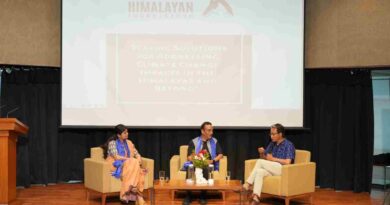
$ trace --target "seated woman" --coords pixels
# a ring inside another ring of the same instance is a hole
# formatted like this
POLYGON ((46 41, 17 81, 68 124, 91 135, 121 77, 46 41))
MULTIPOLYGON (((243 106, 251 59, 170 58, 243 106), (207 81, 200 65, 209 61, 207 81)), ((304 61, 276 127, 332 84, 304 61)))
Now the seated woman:
POLYGON ((146 204, 142 196, 143 189, 146 170, 142 168, 141 157, 134 145, 128 138, 128 130, 124 125, 120 124, 114 127, 116 134, 108 139, 106 143, 102 146, 104 150, 104 156, 106 160, 112 165, 111 170, 113 176, 121 180, 122 184, 120 192, 120 201, 127 203, 130 201, 137 201, 139 205, 146 204))

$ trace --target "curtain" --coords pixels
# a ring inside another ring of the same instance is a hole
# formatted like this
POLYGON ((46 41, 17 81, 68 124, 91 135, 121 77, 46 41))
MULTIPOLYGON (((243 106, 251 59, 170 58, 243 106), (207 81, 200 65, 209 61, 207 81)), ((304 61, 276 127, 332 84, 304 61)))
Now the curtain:
POLYGON ((371 74, 369 70, 349 70, 307 70, 305 74, 305 126, 310 128, 313 141, 312 152, 312 160, 317 163, 316 180, 319 187, 334 188, 338 190, 352 190, 356 192, 366 191, 370 191, 372 174, 373 138, 373 100, 371 74))
POLYGON ((22 186, 28 186, 32 183, 45 184, 56 181, 57 177, 58 149, 58 132, 60 108, 60 73, 58 69, 43 68, 39 69, 35 68, 22 68, 13 70, 12 74, 7 74, 3 73, 2 97, 1 104, 7 106, 2 109, 3 118, 6 111, 18 107, 20 108, 9 116, 17 118, 30 127, 27 136, 19 137, 17 145, 17 185, 22 186))
MULTIPOLYGON (((344 190, 365 191, 370 191, 372 169, 373 127, 372 86, 369 71, 363 70, 327 70, 307 70, 305 74, 304 121, 306 129, 287 130, 287 136, 295 145, 297 149, 304 149, 312 152, 312 161, 317 163, 316 181, 319 186, 344 190)), ((108 137, 113 134, 111 129, 95 128, 88 128, 60 129, 61 91, 60 69, 50 68, 23 68, 3 76, 1 102, 9 109, 15 106, 20 106, 19 110, 12 114, 30 127, 29 133, 18 141, 17 185, 27 187, 31 184, 44 184, 83 179, 83 159, 89 156, 90 147, 102 145, 108 137)), ((199 129, 130 129, 129 137, 134 143, 142 155, 155 160, 155 175, 160 170, 164 170, 169 174, 169 161, 173 154, 179 154, 179 146, 188 144, 190 140, 200 134, 199 129)), ((259 129, 218 129, 214 135, 221 144, 224 153, 228 158, 228 169, 232 174, 232 178, 243 180, 245 159, 258 158, 257 147, 261 146, 265 147, 269 141, 269 130, 259 129)))

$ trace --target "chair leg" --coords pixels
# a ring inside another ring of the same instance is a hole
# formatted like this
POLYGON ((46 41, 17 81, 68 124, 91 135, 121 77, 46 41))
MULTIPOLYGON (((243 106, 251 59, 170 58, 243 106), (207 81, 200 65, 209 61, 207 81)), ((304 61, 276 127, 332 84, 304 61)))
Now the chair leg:
POLYGON ((90 196, 89 190, 86 190, 86 200, 89 201, 89 194, 90 196))
POLYGON ((285 205, 289 205, 290 204, 290 200, 287 196, 285 199, 285 205))
POLYGON ((100 204, 105 205, 106 203, 106 199, 107 195, 106 194, 102 194, 102 203, 100 204))
POLYGON ((153 205, 154 201, 154 190, 151 189, 153 188, 149 188, 148 191, 149 197, 150 205, 153 205))
POLYGON ((313 194, 310 194, 309 201, 310 204, 313 204, 313 194))
POLYGON ((171 194, 170 192, 171 196, 171 201, 174 201, 175 199, 175 190, 171 190, 171 194))

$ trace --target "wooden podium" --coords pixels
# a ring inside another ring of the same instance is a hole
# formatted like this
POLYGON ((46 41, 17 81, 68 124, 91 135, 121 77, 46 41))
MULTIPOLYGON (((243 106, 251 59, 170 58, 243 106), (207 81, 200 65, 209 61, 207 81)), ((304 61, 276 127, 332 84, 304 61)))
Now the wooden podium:
POLYGON ((15 118, 0 118, 0 204, 7 204, 16 198, 16 143, 19 135, 26 134, 29 128, 15 118))

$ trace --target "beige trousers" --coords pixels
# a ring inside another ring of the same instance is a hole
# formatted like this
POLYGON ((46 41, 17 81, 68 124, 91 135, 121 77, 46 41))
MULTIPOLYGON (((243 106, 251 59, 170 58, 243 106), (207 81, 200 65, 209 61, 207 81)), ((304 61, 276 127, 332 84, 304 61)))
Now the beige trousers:
POLYGON ((281 176, 282 166, 279 162, 274 162, 262 159, 257 160, 257 161, 255 166, 247 180, 248 184, 253 184, 253 193, 259 196, 260 197, 262 189, 263 182, 263 178, 267 176, 281 176))

